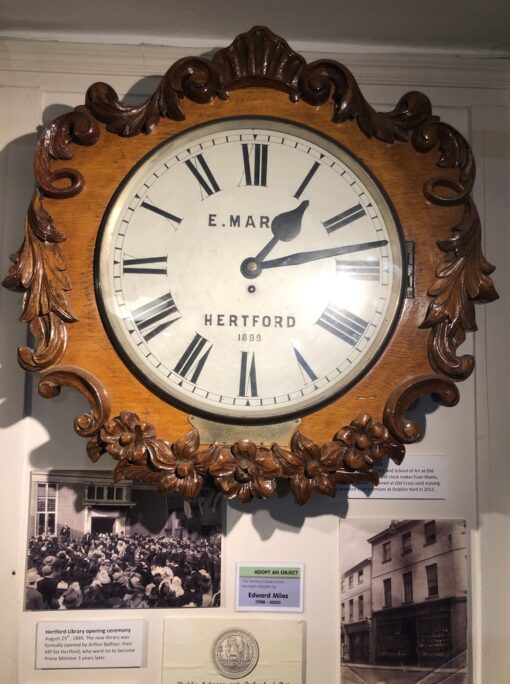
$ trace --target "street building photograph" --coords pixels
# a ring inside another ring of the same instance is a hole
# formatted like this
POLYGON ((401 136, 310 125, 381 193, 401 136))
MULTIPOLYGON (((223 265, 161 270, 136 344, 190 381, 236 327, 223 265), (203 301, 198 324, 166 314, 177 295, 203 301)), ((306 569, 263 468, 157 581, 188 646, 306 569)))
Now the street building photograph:
POLYGON ((362 519, 340 521, 341 684, 437 684, 442 681, 451 684, 468 684, 467 620, 467 537, 465 520, 402 520, 362 519))

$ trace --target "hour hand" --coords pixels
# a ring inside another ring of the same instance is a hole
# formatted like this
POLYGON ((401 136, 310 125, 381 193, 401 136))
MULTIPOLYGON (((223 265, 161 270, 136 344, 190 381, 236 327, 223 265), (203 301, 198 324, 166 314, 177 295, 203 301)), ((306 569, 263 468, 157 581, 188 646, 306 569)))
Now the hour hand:
POLYGON ((288 242, 296 238, 299 234, 301 230, 302 220, 304 212, 309 204, 309 200, 304 200, 299 206, 292 210, 280 214, 274 217, 271 224, 271 230, 274 236, 254 258, 255 261, 262 261, 276 245, 279 241, 288 242))
POLYGON ((321 259, 363 251, 385 246, 388 244, 388 240, 374 241, 318 250, 299 252, 275 259, 258 262, 259 269, 276 268, 274 267, 297 265, 321 259))

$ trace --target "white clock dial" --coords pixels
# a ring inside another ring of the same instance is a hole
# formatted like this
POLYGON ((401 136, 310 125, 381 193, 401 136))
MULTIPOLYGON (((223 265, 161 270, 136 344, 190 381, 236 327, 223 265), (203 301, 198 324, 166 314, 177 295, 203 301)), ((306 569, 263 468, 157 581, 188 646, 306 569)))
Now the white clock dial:
POLYGON ((270 422, 302 414, 340 394, 363 375, 385 345, 399 311, 402 294, 403 243, 394 215, 380 188, 360 163, 336 143, 303 127, 278 120, 236 118, 197 127, 166 142, 138 164, 119 189, 105 216, 96 249, 96 286, 101 312, 115 346, 131 370, 158 395, 195 413, 225 421, 270 422))

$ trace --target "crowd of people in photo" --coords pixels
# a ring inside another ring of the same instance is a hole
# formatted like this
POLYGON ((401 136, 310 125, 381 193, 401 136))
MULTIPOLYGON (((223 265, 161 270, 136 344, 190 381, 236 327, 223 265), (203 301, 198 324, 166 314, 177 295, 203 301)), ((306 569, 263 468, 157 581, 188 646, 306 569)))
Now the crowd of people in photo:
POLYGON ((218 532, 207 536, 180 539, 163 536, 127 535, 123 533, 86 533, 79 539, 71 539, 68 525, 63 525, 58 536, 40 535, 29 540, 25 601, 25 610, 185 607, 211 607, 220 605, 221 538, 218 532))

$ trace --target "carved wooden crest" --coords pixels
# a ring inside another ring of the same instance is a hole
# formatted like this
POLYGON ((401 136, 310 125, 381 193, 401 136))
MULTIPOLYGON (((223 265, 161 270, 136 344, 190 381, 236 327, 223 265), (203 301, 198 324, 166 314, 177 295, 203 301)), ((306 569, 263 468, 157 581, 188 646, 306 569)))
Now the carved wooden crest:
POLYGON ((476 168, 468 142, 454 129, 434 116, 427 96, 417 92, 406 93, 391 112, 378 113, 365 101, 352 74, 341 64, 325 59, 309 64, 282 39, 262 27, 255 27, 209 59, 183 58, 169 68, 152 97, 137 107, 122 102, 110 86, 98 82, 88 89, 85 104, 53 121, 43 132, 37 144, 34 162, 36 189, 26 217, 24 240, 3 283, 6 288, 24 293, 22 320, 28 324, 36 345, 18 349, 18 362, 27 371, 42 373, 38 390, 43 397, 54 397, 63 385, 73 387, 87 399, 91 411, 75 418, 75 431, 87 440, 88 455, 94 461, 107 452, 117 461, 114 478, 155 482, 161 491, 180 491, 187 499, 195 498, 206 479, 214 482, 226 497, 244 501, 271 496, 278 478, 286 478, 297 503, 304 504, 313 492, 335 496, 336 484, 362 481, 379 482, 375 465, 387 456, 400 464, 407 444, 422 438, 421 428, 405 416, 410 405, 426 393, 447 407, 458 403, 457 381, 467 378, 473 370, 474 358, 456 353, 467 333, 476 330, 474 302, 490 302, 497 298, 490 276, 493 268, 482 256, 480 220, 470 195, 476 168), (185 413, 154 395, 135 378, 118 357, 102 325, 94 295, 93 252, 98 229, 110 198, 126 174, 147 153, 167 138, 197 124, 227 117, 270 115, 317 129, 352 151, 375 174, 396 207, 407 243, 414 247, 415 261, 409 263, 408 294, 398 324, 381 358, 358 383, 334 402, 306 416, 288 444, 266 443, 248 434, 229 443, 202 444, 197 428, 190 429, 185 413))

